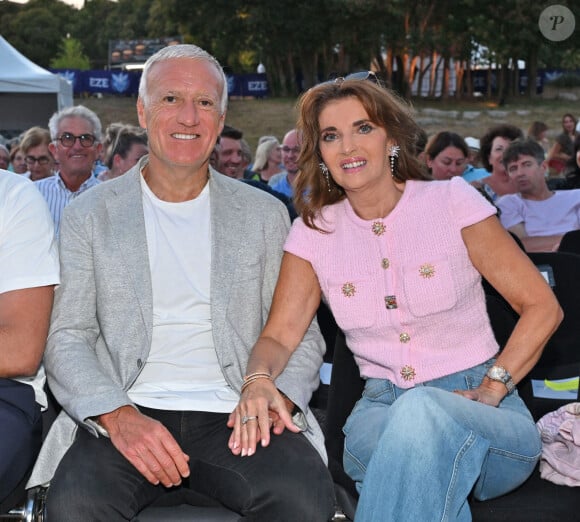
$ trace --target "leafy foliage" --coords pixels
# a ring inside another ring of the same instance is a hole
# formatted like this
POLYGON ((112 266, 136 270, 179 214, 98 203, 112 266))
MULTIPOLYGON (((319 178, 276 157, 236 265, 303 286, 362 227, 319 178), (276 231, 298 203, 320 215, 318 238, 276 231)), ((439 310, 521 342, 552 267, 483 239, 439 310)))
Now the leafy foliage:
POLYGON ((77 39, 71 38, 64 38, 62 41, 59 53, 55 59, 51 60, 50 65, 51 68, 60 69, 71 69, 88 70, 90 67, 90 61, 83 51, 81 43, 77 39))
MULTIPOLYGON (((59 52, 59 44, 67 34, 79 41, 93 68, 106 67, 110 40, 158 37, 181 34, 186 42, 197 44, 215 55, 228 72, 254 72, 258 63, 264 63, 275 94, 292 95, 334 74, 342 75, 354 71, 372 68, 404 95, 409 95, 409 86, 413 81, 428 79, 432 95, 440 74, 433 64, 444 63, 444 77, 453 66, 459 77, 471 68, 475 49, 484 63, 497 65, 501 75, 500 90, 513 95, 516 83, 518 60, 525 60, 532 74, 537 66, 580 67, 580 30, 565 42, 549 42, 539 33, 538 18, 544 4, 527 0, 505 0, 499 4, 477 0, 281 0, 144 0, 86 0, 84 8, 76 10, 58 0, 33 0, 23 5, 0 1, 0 20, 5 38, 32 60, 47 67, 59 52)), ((580 24, 580 7, 570 5, 577 19, 580 24)), ((444 95, 448 94, 444 78, 444 95)))

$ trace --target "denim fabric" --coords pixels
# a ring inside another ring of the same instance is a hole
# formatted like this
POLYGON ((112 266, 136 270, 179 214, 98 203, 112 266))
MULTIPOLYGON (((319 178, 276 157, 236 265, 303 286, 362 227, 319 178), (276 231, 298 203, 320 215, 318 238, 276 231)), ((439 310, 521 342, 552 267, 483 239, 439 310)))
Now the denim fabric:
MULTIPOLYGON (((158 420, 167 427, 190 458, 190 477, 183 480, 182 486, 199 493, 200 505, 222 504, 241 515, 240 521, 324 522, 332 516, 334 505, 333 483, 329 473, 318 453, 303 435, 285 431, 280 436, 272 435, 271 442, 267 448, 258 448, 256 454, 250 457, 233 456, 227 445, 231 430, 226 427, 227 414, 200 412, 174 412, 139 408, 143 413, 158 420)), ((47 520, 60 522, 97 521, 112 522, 130 520, 142 509, 156 500, 167 491, 161 486, 152 485, 118 452, 108 438, 96 438, 80 428, 75 441, 61 462, 48 491, 47 506, 47 520)))
POLYGON ((531 415, 516 391, 505 397, 498 408, 472 401, 452 392, 477 387, 495 360, 491 359, 482 365, 419 385, 407 390, 399 388, 386 379, 368 379, 362 397, 357 403, 344 428, 345 440, 344 466, 347 473, 356 481, 360 496, 355 522, 428 521, 470 521, 471 517, 467 497, 472 492, 477 499, 484 500, 504 494, 524 482, 534 469, 541 452, 541 441, 531 415))

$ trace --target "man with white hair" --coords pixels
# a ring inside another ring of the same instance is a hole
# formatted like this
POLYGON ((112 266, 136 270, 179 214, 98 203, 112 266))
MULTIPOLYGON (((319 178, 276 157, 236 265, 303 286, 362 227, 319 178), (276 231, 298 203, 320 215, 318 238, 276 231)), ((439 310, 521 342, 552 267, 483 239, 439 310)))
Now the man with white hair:
MULTIPOLYGON (((273 443, 248 456, 231 442, 232 415, 242 388, 260 376, 245 374, 248 356, 267 319, 289 223, 287 211, 280 201, 211 169, 208 161, 224 124, 227 100, 227 81, 220 65, 212 56, 192 44, 165 47, 146 62, 141 81, 137 106, 140 125, 147 129, 150 153, 123 176, 102 184, 70 204, 63 214, 61 238, 62 282, 55 295, 55 306, 45 359, 50 386, 64 410, 51 429, 31 482, 42 483, 52 480, 47 499, 47 519, 62 522, 131 520, 144 508, 175 487, 187 487, 228 507, 250 521, 325 521, 333 514, 333 484, 326 466, 322 433, 307 405, 316 386, 325 346, 317 326, 312 325, 288 367, 276 381, 301 432, 286 431, 276 413, 272 412, 273 443)), ((243 420, 253 424, 255 416, 243 420)))
POLYGON ((93 167, 102 147, 101 140, 101 123, 97 115, 86 107, 80 105, 66 108, 54 114, 49 121, 49 128, 52 141, 49 145, 49 149, 58 164, 59 169, 55 176, 51 176, 37 181, 36 185, 48 203, 54 221, 57 237, 59 234, 61 217, 63 209, 74 199, 87 190, 100 183, 93 175, 93 167))

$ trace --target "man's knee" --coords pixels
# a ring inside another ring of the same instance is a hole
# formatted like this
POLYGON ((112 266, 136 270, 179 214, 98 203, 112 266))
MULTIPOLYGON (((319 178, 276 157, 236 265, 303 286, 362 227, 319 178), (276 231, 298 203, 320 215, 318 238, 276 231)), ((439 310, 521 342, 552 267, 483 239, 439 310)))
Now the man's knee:
POLYGON ((130 520, 139 510, 139 505, 146 505, 151 497, 153 501, 156 497, 155 487, 149 484, 129 462, 116 450, 108 439, 96 439, 90 434, 79 431, 76 440, 60 462, 47 493, 47 520, 62 522, 85 520, 102 520, 113 521, 130 520))
POLYGON ((301 455, 289 460, 264 480, 252 485, 255 503, 252 510, 259 509, 260 515, 254 520, 262 520, 265 513, 270 514, 268 520, 275 520, 281 522, 292 522, 298 520, 305 522, 324 522, 330 519, 334 512, 335 503, 334 486, 332 478, 327 468, 314 449, 313 454, 305 458, 301 455))

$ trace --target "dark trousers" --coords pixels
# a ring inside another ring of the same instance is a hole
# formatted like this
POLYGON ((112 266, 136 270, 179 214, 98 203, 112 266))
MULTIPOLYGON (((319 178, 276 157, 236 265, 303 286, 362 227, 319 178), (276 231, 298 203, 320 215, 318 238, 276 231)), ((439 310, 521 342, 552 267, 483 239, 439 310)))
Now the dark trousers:
POLYGON ((42 421, 40 407, 35 401, 35 395, 32 386, 9 379, 0 378, 0 502, 5 499, 8 495, 24 477, 34 462, 39 452, 42 440, 42 421))
MULTIPOLYGON (((333 516, 334 501, 333 482, 327 469, 319 455, 303 435, 286 431, 280 436, 272 435, 271 442, 267 448, 259 447, 252 457, 233 456, 227 445, 231 430, 226 426, 227 414, 200 412, 176 412, 140 408, 143 413, 163 423, 190 458, 190 477, 184 479, 182 487, 190 488, 201 495, 215 500, 241 515, 244 521, 269 522, 325 522, 333 516)), ((134 516, 169 490, 149 483, 115 448, 108 438, 96 438, 80 428, 77 437, 59 465, 48 492, 47 517, 49 522, 92 522, 110 522, 131 520, 134 516)))

